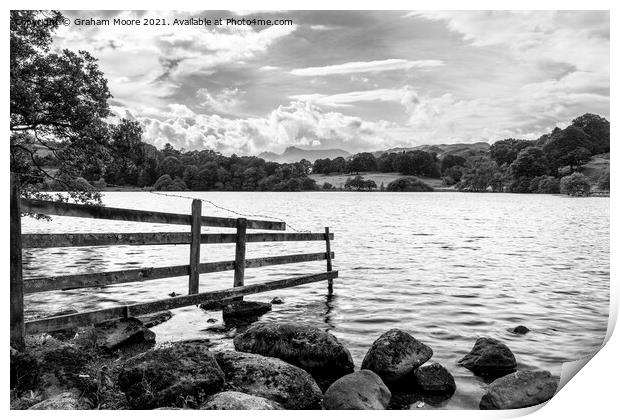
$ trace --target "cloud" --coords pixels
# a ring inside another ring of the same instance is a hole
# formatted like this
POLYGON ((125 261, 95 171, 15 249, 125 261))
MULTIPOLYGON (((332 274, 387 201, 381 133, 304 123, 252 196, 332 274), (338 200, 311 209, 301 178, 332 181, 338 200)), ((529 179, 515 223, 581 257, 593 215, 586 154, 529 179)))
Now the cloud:
POLYGON ((319 94, 308 94, 292 95, 290 98, 297 101, 307 102, 322 106, 335 107, 347 107, 354 103, 379 101, 382 102, 392 102, 401 103, 404 97, 411 88, 407 85, 399 89, 379 89, 360 91, 355 91, 331 95, 319 94))
POLYGON ((216 94, 211 94, 206 88, 202 88, 197 91, 197 96, 201 102, 200 105, 212 112, 219 113, 232 113, 238 110, 238 108, 244 103, 242 96, 246 93, 236 88, 225 88, 216 94))
POLYGON ((357 117, 335 112, 326 112, 314 105, 306 102, 293 102, 286 106, 279 106, 263 118, 228 118, 217 115, 195 113, 182 104, 172 104, 162 111, 140 110, 139 116, 121 107, 114 107, 113 110, 118 117, 133 118, 141 123, 143 130, 143 140, 160 148, 169 142, 176 148, 190 150, 212 149, 227 154, 257 154, 263 151, 280 151, 289 146, 332 148, 341 147, 350 151, 377 150, 398 145, 402 127, 387 121, 370 122, 357 117))
POLYGON ((424 68, 442 66, 443 62, 439 60, 418 60, 412 61, 401 59, 387 59, 385 60, 380 60, 361 62, 351 62, 335 65, 331 65, 319 67, 313 67, 293 69, 290 73, 299 76, 321 76, 339 74, 364 73, 372 73, 395 70, 408 70, 414 68, 424 68))

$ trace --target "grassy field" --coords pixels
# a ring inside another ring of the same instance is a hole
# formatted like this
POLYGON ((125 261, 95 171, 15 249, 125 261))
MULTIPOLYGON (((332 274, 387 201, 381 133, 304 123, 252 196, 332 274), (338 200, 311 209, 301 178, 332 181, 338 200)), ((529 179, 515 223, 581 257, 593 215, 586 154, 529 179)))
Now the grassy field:
POLYGON ((582 173, 595 183, 596 183, 603 172, 610 167, 610 157, 609 153, 605 153, 607 154, 602 154, 593 156, 588 163, 583 166, 582 173))
MULTIPOLYGON (((310 178, 314 179, 321 188, 323 183, 327 182, 338 188, 343 188, 347 178, 352 178, 356 176, 356 174, 339 174, 336 173, 327 175, 319 174, 311 174, 310 178)), ((365 178, 363 179, 373 180, 379 188, 383 182, 385 188, 391 182, 398 178, 403 177, 403 175, 399 173, 362 172, 358 173, 365 178)), ((436 189, 448 189, 442 183, 442 179, 419 177, 417 177, 430 186, 436 189)))

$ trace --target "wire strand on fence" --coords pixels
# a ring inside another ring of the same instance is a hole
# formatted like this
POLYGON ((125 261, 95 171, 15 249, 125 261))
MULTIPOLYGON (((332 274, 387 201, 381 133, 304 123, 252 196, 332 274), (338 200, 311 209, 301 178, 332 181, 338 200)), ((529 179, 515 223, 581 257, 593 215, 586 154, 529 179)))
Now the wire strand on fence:
POLYGON ((170 194, 157 191, 150 191, 150 193, 158 195, 176 198, 182 198, 192 200, 198 200, 204 203, 210 204, 212 206, 218 209, 243 217, 252 218, 262 218, 276 220, 285 223, 287 227, 293 231, 300 233, 310 233, 310 230, 298 229, 294 227, 284 219, 278 217, 259 214, 248 214, 239 212, 219 205, 210 200, 179 194, 170 194))

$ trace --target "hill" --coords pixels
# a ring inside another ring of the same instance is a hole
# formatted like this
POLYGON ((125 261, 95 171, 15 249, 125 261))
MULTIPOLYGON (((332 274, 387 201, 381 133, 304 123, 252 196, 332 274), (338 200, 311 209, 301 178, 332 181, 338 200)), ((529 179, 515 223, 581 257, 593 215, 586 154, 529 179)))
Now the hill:
POLYGON ((429 153, 434 152, 440 158, 448 154, 456 155, 465 157, 487 153, 490 147, 489 143, 483 142, 475 142, 477 143, 465 144, 461 143, 451 144, 427 145, 423 145, 406 148, 401 147, 388 149, 383 151, 377 151, 373 153, 377 158, 384 153, 397 153, 417 150, 421 150, 429 153))
POLYGON ((350 156, 350 153, 341 149, 315 149, 307 150, 292 146, 290 146, 281 154, 269 152, 263 152, 257 156, 267 161, 271 161, 281 163, 291 163, 298 162, 305 159, 313 163, 315 160, 327 158, 334 159, 338 157, 342 157, 346 158, 350 156))

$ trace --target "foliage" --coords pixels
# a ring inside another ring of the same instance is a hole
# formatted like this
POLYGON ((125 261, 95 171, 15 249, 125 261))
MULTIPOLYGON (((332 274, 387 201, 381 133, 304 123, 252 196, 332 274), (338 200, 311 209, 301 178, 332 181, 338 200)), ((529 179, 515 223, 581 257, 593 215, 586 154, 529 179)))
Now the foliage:
POLYGON ((488 187, 493 187, 501 178, 501 171, 496 162, 485 156, 472 157, 468 162, 468 166, 465 170, 460 181, 457 185, 457 189, 461 191, 470 191, 477 192, 486 191, 488 187))
POLYGON ((543 150, 537 147, 528 147, 521 150, 514 161, 510 165, 510 174, 516 179, 525 177, 527 178, 531 178, 543 175, 547 173, 549 164, 543 150))
POLYGON ((456 155, 446 154, 441 160, 441 164, 440 166, 442 174, 449 176, 449 174, 446 174, 446 171, 454 167, 461 167, 465 165, 466 161, 464 157, 456 155))
POLYGON ((441 176, 438 165, 435 161, 436 157, 427 152, 419 150, 415 150, 409 152, 401 153, 396 156, 394 160, 394 169, 399 172, 405 175, 414 175, 438 178, 441 176))
POLYGON ((501 140, 492 144, 489 150, 490 157, 500 166, 504 164, 510 165, 517 157, 520 151, 528 147, 533 145, 533 141, 514 139, 510 139, 501 140))
POLYGON ((610 172, 609 167, 602 172, 597 181, 597 187, 599 190, 606 191, 610 191, 610 172))
POLYGON ((434 189, 419 179, 415 177, 401 177, 389 183, 387 187, 387 191, 394 192, 432 192, 434 189))
POLYGON ((606 153, 610 151, 610 123, 604 118, 594 114, 588 113, 574 119, 572 122, 572 126, 579 128, 588 135, 592 145, 591 154, 597 154, 606 153))
POLYGON ((357 176, 353 178, 348 178, 345 183, 345 189, 349 190, 354 189, 359 191, 364 190, 370 190, 378 188, 374 180, 365 180, 362 176, 357 176))
POLYGON ((588 135, 580 128, 573 126, 568 126, 566 129, 553 132, 548 141, 543 147, 543 150, 548 157, 552 168, 556 171, 560 166, 569 166, 571 170, 582 165, 590 156, 591 152, 595 149, 588 135))
POLYGON ((36 196, 37 184, 50 179, 63 183, 73 199, 82 202, 100 202, 99 194, 92 190, 81 190, 79 185, 73 181, 87 169, 104 166, 108 159, 107 145, 109 136, 108 125, 105 120, 109 115, 108 100, 110 96, 106 80, 99 69, 95 58, 85 51, 75 52, 67 50, 51 52, 52 34, 58 27, 62 15, 58 12, 10 11, 10 127, 11 171, 19 173, 22 193, 28 196, 36 196), (56 163, 53 173, 44 167, 43 161, 49 154, 56 163), (36 19, 48 19, 46 25, 24 25, 23 21, 31 21, 36 19))
POLYGON ((573 196, 581 196, 588 195, 591 189, 591 185, 589 179, 584 175, 578 172, 576 172, 564 177, 560 181, 560 190, 563 194, 567 194, 573 196))

